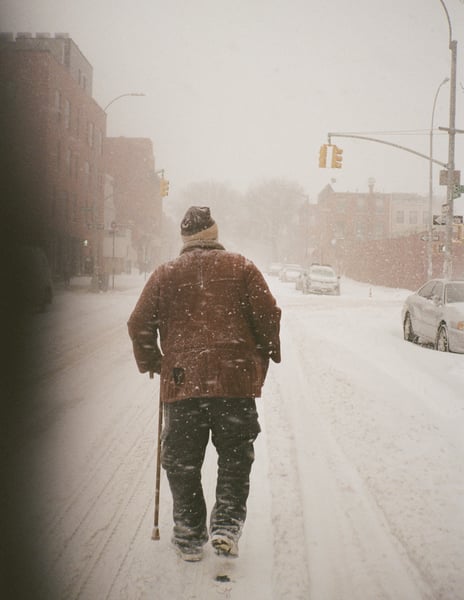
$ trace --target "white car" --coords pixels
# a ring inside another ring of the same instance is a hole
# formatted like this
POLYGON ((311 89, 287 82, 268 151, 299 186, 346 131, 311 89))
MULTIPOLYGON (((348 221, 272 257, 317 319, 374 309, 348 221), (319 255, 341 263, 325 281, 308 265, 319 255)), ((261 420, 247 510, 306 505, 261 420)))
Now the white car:
POLYGON ((453 280, 435 279, 429 281, 413 294, 407 297, 402 310, 402 318, 404 339, 411 342, 416 342, 432 344, 438 351, 464 353, 464 280, 453 280))
POLYGON ((283 264, 279 262, 274 262, 269 265, 267 272, 268 275, 274 276, 278 276, 283 266, 283 264))
POLYGON ((329 265, 312 264, 304 278, 302 290, 305 294, 311 293, 320 294, 340 295, 340 279, 336 274, 333 268, 329 265))
POLYGON ((303 270, 301 266, 297 264, 285 264, 279 273, 279 277, 280 281, 287 282, 296 282, 302 270, 303 270))

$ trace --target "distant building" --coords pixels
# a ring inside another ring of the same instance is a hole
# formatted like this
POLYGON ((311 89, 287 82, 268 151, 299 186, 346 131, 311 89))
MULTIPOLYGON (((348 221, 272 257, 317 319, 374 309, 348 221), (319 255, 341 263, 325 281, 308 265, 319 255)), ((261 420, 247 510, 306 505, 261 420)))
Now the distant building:
POLYGON ((428 227, 429 219, 428 199, 416 194, 392 193, 390 199, 390 226, 391 238, 418 233, 426 231, 428 227))
POLYGON ((314 255, 318 262, 327 262, 333 264, 339 271, 343 271, 343 258, 346 248, 350 243, 362 240, 382 239, 390 236, 390 195, 376 192, 371 185, 368 193, 335 192, 331 186, 327 185, 320 193, 318 197, 318 214, 317 218, 319 234, 314 255))
POLYGON ((345 252, 354 243, 389 239, 427 232, 429 218, 428 199, 417 194, 397 193, 382 193, 374 191, 374 181, 370 178, 367 192, 336 192, 329 184, 319 193, 317 214, 318 238, 315 242, 316 250, 314 255, 317 259, 335 263, 342 270, 345 252))
POLYGON ((4 202, 8 210, 8 219, 14 229, 14 242, 41 245, 48 256, 54 275, 58 276, 68 267, 73 274, 91 271, 101 258, 102 246, 101 231, 103 227, 103 144, 106 127, 106 114, 92 97, 92 67, 74 42, 65 34, 43 34, 18 33, 16 37, 12 34, 0 34, 0 122, 2 158, 6 175, 4 202))
POLYGON ((136 257, 127 260, 135 260, 140 271, 145 272, 149 271, 162 262, 161 240, 162 220, 162 201, 160 193, 160 179, 155 170, 155 160, 152 141, 147 138, 110 137, 105 139, 105 170, 115 179, 114 200, 118 221, 117 226, 122 235, 123 231, 128 229, 132 230, 132 244, 136 253, 136 257))

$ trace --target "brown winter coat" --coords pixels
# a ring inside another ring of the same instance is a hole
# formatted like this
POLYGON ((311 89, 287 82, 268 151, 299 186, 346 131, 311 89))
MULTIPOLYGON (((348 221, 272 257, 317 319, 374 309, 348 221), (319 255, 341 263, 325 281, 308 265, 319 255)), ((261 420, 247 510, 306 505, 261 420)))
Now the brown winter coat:
POLYGON ((253 263, 240 255, 227 252, 217 243, 211 248, 193 247, 184 252, 176 259, 157 268, 148 281, 128 322, 128 327, 138 368, 142 373, 150 371, 160 373, 160 389, 162 402, 169 402, 192 397, 260 397, 270 358, 275 362, 280 362, 279 326, 281 313, 262 275, 253 263))

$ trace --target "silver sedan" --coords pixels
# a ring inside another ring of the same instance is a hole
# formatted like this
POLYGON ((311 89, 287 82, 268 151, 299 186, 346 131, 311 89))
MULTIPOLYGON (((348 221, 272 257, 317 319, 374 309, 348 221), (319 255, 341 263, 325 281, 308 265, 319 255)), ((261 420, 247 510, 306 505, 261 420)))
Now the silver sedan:
POLYGON ((464 280, 453 280, 435 279, 427 282, 416 292, 407 297, 402 310, 402 316, 404 339, 411 342, 432 344, 438 351, 464 353, 464 280))

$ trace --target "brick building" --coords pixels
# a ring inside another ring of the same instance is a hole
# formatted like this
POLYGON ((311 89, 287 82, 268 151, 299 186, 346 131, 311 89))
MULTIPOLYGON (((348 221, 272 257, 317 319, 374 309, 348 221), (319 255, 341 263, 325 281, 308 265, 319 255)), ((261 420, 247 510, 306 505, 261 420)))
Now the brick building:
POLYGON ((343 271, 343 257, 347 245, 355 241, 373 239, 382 239, 390 237, 390 194, 375 192, 371 183, 368 193, 335 192, 331 186, 327 185, 318 196, 318 209, 317 213, 318 238, 315 242, 315 258, 320 262, 329 262, 335 265, 339 271, 343 271))
POLYGON ((92 271, 94 263, 100 260, 102 248, 99 232, 103 219, 102 187, 103 175, 103 143, 106 127, 106 114, 92 97, 92 67, 74 42, 65 34, 38 34, 34 37, 30 34, 0 34, 0 124, 2 132, 2 158, 8 175, 4 203, 14 234, 11 238, 16 242, 42 246, 48 256, 54 275, 59 276, 66 267, 74 274, 92 271))
POLYGON ((118 221, 118 230, 122 236, 128 229, 132 231, 132 245, 136 253, 135 260, 140 271, 148 271, 162 262, 161 241, 160 232, 162 228, 162 201, 160 193, 160 179, 155 170, 155 161, 152 141, 147 138, 138 138, 118 137, 105 139, 104 151, 105 157, 105 169, 114 179, 114 203, 118 221))
MULTIPOLYGON (((374 183, 370 180, 368 193, 338 193, 329 185, 322 190, 318 198, 316 225, 312 231, 312 261, 330 263, 340 273, 361 281, 366 281, 374 284, 414 289, 426 281, 428 268, 426 238, 429 216, 428 199, 415 194, 396 193, 390 194, 374 192, 374 183)), ((443 269, 443 253, 441 249, 444 239, 444 227, 434 227, 434 236, 432 266, 433 277, 441 276, 443 269)), ((464 273, 464 246, 462 238, 456 231, 453 243, 454 275, 461 278, 464 273)), ((440 203, 438 199, 432 210, 440 212, 440 203)))

